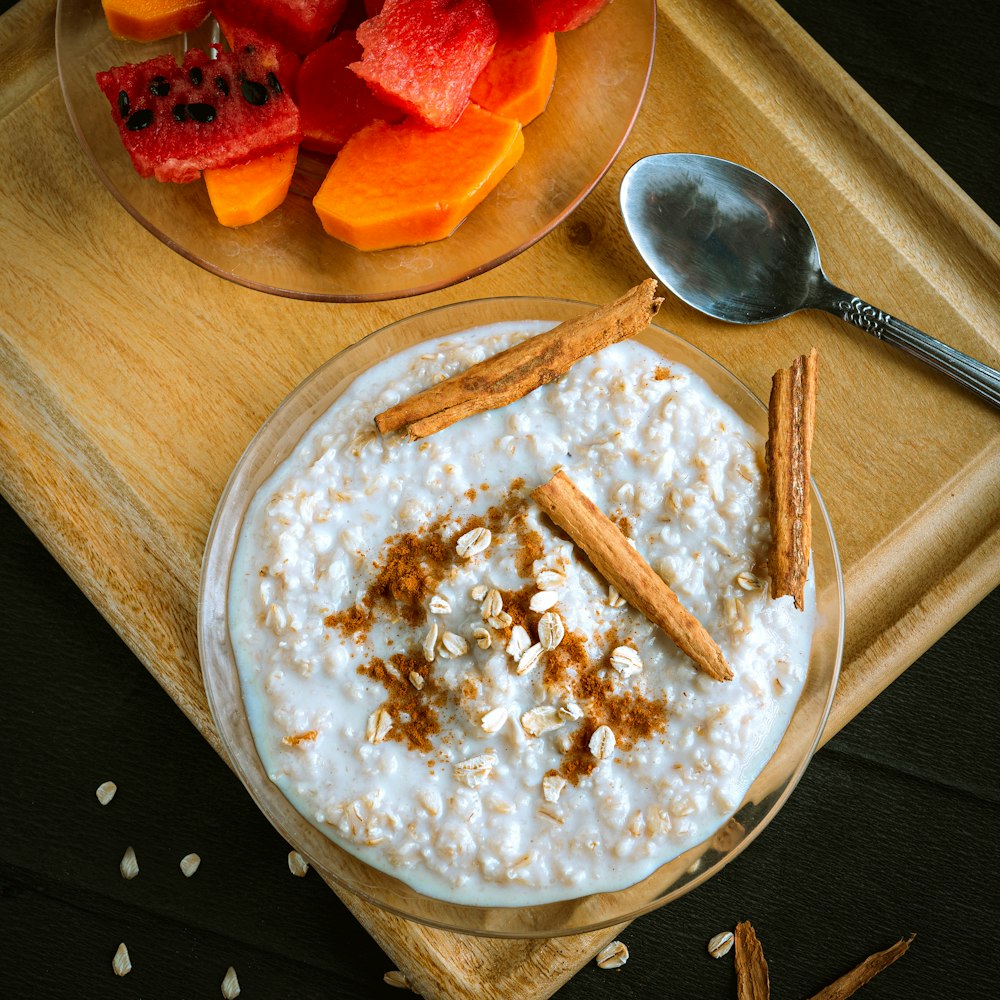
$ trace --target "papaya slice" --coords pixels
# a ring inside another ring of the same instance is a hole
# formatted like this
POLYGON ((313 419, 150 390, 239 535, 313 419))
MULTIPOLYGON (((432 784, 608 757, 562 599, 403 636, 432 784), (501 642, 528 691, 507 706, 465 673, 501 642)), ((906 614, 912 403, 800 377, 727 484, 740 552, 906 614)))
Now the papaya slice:
POLYGON ((517 119, 523 127, 544 111, 550 97, 557 68, 557 53, 554 33, 549 32, 530 38, 501 32, 492 57, 472 88, 471 100, 481 107, 501 116, 517 119))
POLYGON ((348 69, 348 65, 361 57, 362 49, 352 31, 341 31, 335 38, 316 49, 305 58, 298 75, 297 98, 303 133, 303 147, 322 153, 336 154, 354 133, 376 120, 399 122, 404 116, 402 111, 379 100, 362 80, 348 69))
POLYGON ((313 202, 326 233, 363 251, 422 244, 447 237, 504 177, 522 155, 524 143, 521 127, 517 120, 503 118, 470 104, 451 130, 431 129, 410 118, 397 125, 377 121, 361 130, 346 143, 330 169, 313 202))
POLYGON ((287 196, 297 160, 297 146, 293 145, 286 148, 228 168, 205 169, 203 173, 210 202, 219 222, 226 227, 238 227, 248 225, 258 221, 281 204, 287 196))
POLYGON ((161 39, 192 30, 200 24, 209 13, 210 0, 102 0, 102 5, 109 29, 115 37, 144 42, 161 39))

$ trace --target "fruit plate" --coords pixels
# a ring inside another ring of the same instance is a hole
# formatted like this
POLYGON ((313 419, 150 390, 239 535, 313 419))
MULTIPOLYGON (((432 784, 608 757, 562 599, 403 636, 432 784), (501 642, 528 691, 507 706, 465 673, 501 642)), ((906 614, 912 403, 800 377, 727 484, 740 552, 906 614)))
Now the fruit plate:
POLYGON ((133 217, 174 251, 221 277, 268 293, 318 301, 363 302, 410 296, 439 289, 489 270, 528 248, 562 221, 598 183, 627 139, 646 91, 655 41, 656 7, 653 0, 616 0, 587 25, 558 36, 558 72, 547 111, 525 128, 525 154, 503 181, 449 238, 421 246, 364 253, 325 235, 311 203, 330 161, 303 152, 286 203, 259 222, 241 229, 227 229, 216 222, 202 181, 177 186, 141 178, 133 169, 94 76, 98 71, 127 62, 138 62, 166 52, 179 56, 192 45, 206 48, 218 39, 218 28, 211 19, 194 32, 151 43, 131 43, 111 38, 99 0, 58 0, 55 33, 57 68, 69 116, 87 157, 104 184, 133 217))
MULTIPOLYGON (((270 822, 327 880, 388 911, 438 928, 491 937, 543 937, 580 933, 626 921, 674 900, 706 881, 737 856, 763 831, 790 795, 809 762, 827 718, 837 682, 843 647, 844 606, 843 581, 833 532, 819 493, 813 483, 813 561, 816 583, 817 622, 811 648, 806 682, 781 742, 729 819, 704 839, 629 888, 536 905, 488 906, 463 905, 427 896, 349 853, 305 819, 269 776, 258 754, 243 701, 239 672, 230 638, 228 597, 230 574, 243 521, 254 494, 293 450, 310 425, 328 409, 358 375, 384 359, 421 341, 457 334, 480 325, 540 320, 553 324, 577 317, 589 307, 582 303, 556 299, 524 297, 469 300, 418 313, 379 330, 337 354, 299 385, 265 422, 236 465, 220 499, 207 540, 198 599, 198 637, 202 674, 214 723, 236 773, 270 822)), ((688 342, 653 324, 636 338, 662 355, 667 363, 685 365, 759 434, 767 434, 767 409, 734 375, 688 342)))

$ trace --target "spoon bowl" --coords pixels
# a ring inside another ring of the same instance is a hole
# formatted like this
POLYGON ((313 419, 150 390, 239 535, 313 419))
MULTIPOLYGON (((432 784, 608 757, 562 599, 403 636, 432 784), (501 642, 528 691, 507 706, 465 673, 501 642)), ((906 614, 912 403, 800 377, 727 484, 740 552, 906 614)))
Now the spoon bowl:
POLYGON ((698 153, 654 154, 637 161, 626 173, 621 184, 621 206, 625 225, 637 249, 655 276, 681 300, 707 315, 731 323, 759 325, 810 308, 825 310, 922 360, 1000 408, 1000 372, 960 352, 832 284, 822 269, 817 241, 807 220, 789 196, 761 175, 730 161, 698 153))

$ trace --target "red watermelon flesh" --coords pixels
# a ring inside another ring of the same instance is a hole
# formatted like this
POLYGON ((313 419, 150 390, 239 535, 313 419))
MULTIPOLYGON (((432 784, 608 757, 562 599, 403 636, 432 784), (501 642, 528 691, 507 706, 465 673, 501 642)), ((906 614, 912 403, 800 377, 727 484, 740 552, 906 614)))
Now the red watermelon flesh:
POLYGON ((487 0, 386 0, 380 13, 359 26, 356 35, 364 50, 363 58, 349 67, 381 98, 434 127, 450 127, 458 120, 468 103, 472 87, 490 57, 498 35, 497 23, 487 0))
POLYGON ((498 21, 507 32, 515 36, 527 36, 550 32, 562 32, 574 29, 591 20, 610 0, 491 0, 498 21))
POLYGON ((300 110, 304 147, 321 152, 335 154, 354 133, 376 120, 398 122, 405 116, 401 110, 380 100, 361 79, 348 69, 348 65, 361 57, 362 49, 353 31, 340 31, 337 36, 308 55, 304 61, 298 79, 298 105, 300 110))
POLYGON ((307 54, 328 39, 347 5, 347 0, 215 0, 212 6, 215 14, 221 13, 228 22, 255 30, 274 39, 300 54, 307 54))
POLYGON ((188 51, 180 68, 173 57, 166 54, 138 64, 126 64, 97 74, 97 82, 111 104, 112 116, 138 174, 169 182, 187 183, 198 178, 202 170, 232 166, 298 142, 301 137, 299 112, 286 91, 288 56, 276 43, 242 29, 233 36, 238 47, 213 59, 199 48, 188 51))

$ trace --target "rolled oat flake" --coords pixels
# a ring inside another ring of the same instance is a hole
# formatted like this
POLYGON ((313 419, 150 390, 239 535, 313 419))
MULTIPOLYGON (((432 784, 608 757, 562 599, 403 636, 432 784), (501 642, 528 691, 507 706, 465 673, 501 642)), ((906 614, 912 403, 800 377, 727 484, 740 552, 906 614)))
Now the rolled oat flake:
POLYGON ((96 796, 102 806, 108 805, 115 796, 117 789, 116 784, 112 781, 104 781, 96 790, 96 796))
POLYGON ((225 1000, 233 1000, 240 995, 241 990, 235 969, 229 966, 221 985, 221 991, 225 1000))
POLYGON ((619 940, 615 940, 600 951, 596 957, 596 962, 599 967, 605 970, 611 970, 619 968, 629 960, 629 951, 626 945, 619 940))
POLYGON ((112 965, 114 973, 120 977, 127 975, 132 970, 132 965, 126 944, 122 941, 119 945, 114 956, 112 965))

